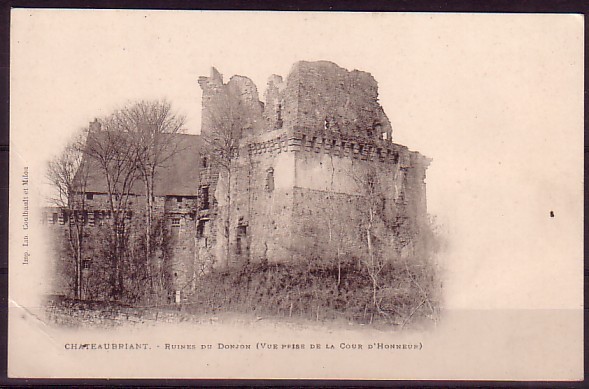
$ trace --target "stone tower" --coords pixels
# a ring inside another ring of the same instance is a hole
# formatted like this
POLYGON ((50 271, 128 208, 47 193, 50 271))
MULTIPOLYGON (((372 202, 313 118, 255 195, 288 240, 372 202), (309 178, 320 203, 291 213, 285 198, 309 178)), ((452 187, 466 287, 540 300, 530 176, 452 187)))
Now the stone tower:
POLYGON ((376 209, 373 202, 367 202, 367 196, 374 192, 374 182, 378 182, 378 215, 390 234, 386 239, 399 257, 414 254, 426 219, 425 173, 429 160, 422 155, 392 141, 392 127, 378 100, 378 84, 368 72, 349 71, 327 61, 311 62, 302 61, 294 64, 286 80, 274 75, 269 78, 264 103, 259 102, 256 85, 246 77, 234 76, 225 84, 221 75, 214 68, 210 77, 201 77, 198 82, 203 90, 203 116, 201 133, 205 138, 216 131, 221 119, 237 121, 235 156, 229 169, 210 168, 216 173, 200 184, 209 185, 215 206, 212 216, 211 238, 215 241, 214 258, 210 262, 220 267, 242 265, 249 262, 279 262, 329 256, 334 254, 362 256, 365 249, 363 240, 367 208, 376 209))

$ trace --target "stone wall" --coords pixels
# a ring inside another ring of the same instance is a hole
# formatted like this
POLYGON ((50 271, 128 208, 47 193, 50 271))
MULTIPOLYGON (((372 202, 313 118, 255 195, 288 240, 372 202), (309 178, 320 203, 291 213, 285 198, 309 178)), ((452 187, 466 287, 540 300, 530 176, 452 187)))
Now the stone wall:
POLYGON ((172 310, 170 306, 149 308, 135 308, 86 302, 86 303, 70 301, 58 301, 50 300, 46 305, 44 314, 47 321, 64 327, 87 328, 106 328, 120 326, 139 325, 164 323, 193 322, 210 322, 217 318, 209 319, 211 318, 204 319, 176 310, 172 310))
POLYGON ((285 103, 282 95, 285 85, 281 76, 273 75, 268 79, 267 88, 265 94, 265 103, 263 115, 266 122, 266 129, 271 131, 272 130, 281 129, 283 126, 283 110, 285 103))
POLYGON ((358 71, 348 71, 331 62, 325 61, 312 62, 300 61, 294 65, 287 79, 286 87, 283 93, 284 107, 284 126, 291 128, 298 127, 311 130, 330 129, 346 134, 351 134, 375 139, 381 138, 383 133, 387 133, 391 140, 392 129, 389 121, 378 101, 378 90, 376 81, 369 73, 358 71))
MULTIPOLYGON (((172 294, 181 290, 181 298, 185 298, 193 290, 196 271, 197 248, 196 235, 196 212, 198 205, 197 196, 155 196, 154 201, 154 214, 156 223, 164 223, 164 235, 161 239, 169 239, 167 252, 156 250, 152 265, 158 272, 156 280, 161 277, 169 289, 167 293, 172 294)), ((83 276, 85 283, 86 294, 94 292, 97 286, 92 283, 99 280, 93 274, 105 266, 104 252, 108 243, 105 239, 108 234, 107 225, 113 221, 107 194, 97 193, 88 193, 84 198, 84 206, 80 206, 77 214, 84 222, 84 257, 83 276)), ((73 263, 68 252, 68 230, 70 226, 70 220, 74 217, 57 208, 49 208, 44 211, 43 222, 54 237, 52 241, 52 255, 55 278, 51 280, 53 293, 67 296, 71 295, 73 288, 73 263)), ((145 226, 146 198, 140 195, 130 195, 126 219, 132 242, 135 235, 144 233, 145 226)))
POLYGON ((230 258, 224 263, 226 256, 226 240, 222 230, 218 228, 216 239, 221 266, 231 266, 242 265, 249 262, 260 262, 270 259, 281 260, 287 257, 290 238, 290 226, 292 222, 292 175, 294 160, 293 155, 282 150, 273 152, 256 154, 251 153, 247 144, 240 151, 240 157, 233 163, 230 202, 230 209, 228 208, 226 196, 228 177, 228 172, 222 172, 215 193, 218 203, 217 225, 226 219, 229 211, 230 225, 230 258))
MULTIPOLYGON (((257 261, 278 262, 292 260, 301 253, 312 254, 315 249, 324 252, 326 235, 334 233, 335 220, 348 227, 344 239, 348 247, 340 248, 349 253, 357 252, 362 243, 360 230, 363 205, 361 198, 367 195, 361 182, 368 172, 375 172, 389 210, 386 216, 396 232, 394 238, 398 247, 407 247, 416 236, 425 216, 425 171, 428 160, 404 146, 392 143, 392 127, 378 100, 377 83, 368 72, 348 71, 328 61, 310 62, 295 63, 285 82, 280 76, 272 75, 268 81, 264 106, 257 100, 257 89, 249 79, 237 75, 225 85, 217 71, 213 70, 210 77, 203 77, 198 81, 203 89, 203 115, 219 109, 219 105, 239 94, 242 105, 248 107, 245 130, 240 136, 238 158, 233 162, 231 171, 221 171, 214 193, 218 206, 215 219, 217 267, 234 266, 257 261), (227 248, 223 222, 229 216, 229 252, 227 248), (258 108, 263 106, 261 121, 258 108), (228 206, 227 189, 231 192, 228 206), (340 211, 347 217, 338 217, 340 211), (272 181, 269 189, 269 176, 272 181)), ((213 123, 204 120, 202 130, 203 134, 210 130, 213 123)))

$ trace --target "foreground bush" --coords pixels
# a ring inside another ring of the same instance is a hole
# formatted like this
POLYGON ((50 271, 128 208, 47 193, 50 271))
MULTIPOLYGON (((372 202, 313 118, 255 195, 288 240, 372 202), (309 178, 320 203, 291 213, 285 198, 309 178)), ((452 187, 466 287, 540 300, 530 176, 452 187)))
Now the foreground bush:
POLYGON ((385 265, 379 274, 378 288, 374 291, 372 281, 365 267, 355 260, 347 260, 338 267, 317 261, 295 264, 251 264, 241 268, 212 272, 200 278, 194 294, 184 309, 197 313, 237 312, 282 317, 297 317, 316 320, 342 319, 359 323, 370 323, 377 322, 402 326, 426 318, 437 320, 439 292, 434 270, 428 262, 414 261, 407 263, 385 265))

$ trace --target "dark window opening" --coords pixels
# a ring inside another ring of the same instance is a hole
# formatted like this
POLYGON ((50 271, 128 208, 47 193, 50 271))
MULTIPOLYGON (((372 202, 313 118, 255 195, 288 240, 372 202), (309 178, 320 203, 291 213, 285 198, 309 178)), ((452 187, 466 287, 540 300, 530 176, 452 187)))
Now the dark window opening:
POLYGON ((237 255, 241 255, 242 254, 241 237, 238 236, 236 239, 236 253, 237 255))
POLYGON ((177 202, 181 202, 183 201, 183 197, 179 196, 177 196, 176 199, 177 202))
POLYGON ((197 226, 197 238, 202 238, 204 235, 206 224, 207 221, 205 220, 199 220, 197 226))
POLYGON ((282 105, 280 104, 278 104, 276 113, 277 117, 276 125, 277 129, 282 128, 283 124, 282 115, 281 116, 282 109, 282 105))
POLYGON ((89 200, 93 200, 93 193, 86 193, 86 199, 89 200))
POLYGON ((58 213, 53 213, 52 216, 52 224, 56 224, 58 221, 58 213))
POLYGON ((209 208, 209 187, 207 186, 200 188, 201 200, 201 209, 206 210, 210 209, 209 208))
POLYGON ((274 172, 273 168, 269 168, 267 171, 265 188, 268 192, 272 192, 274 189, 274 172))
POLYGON ((235 250, 237 255, 241 255, 243 253, 242 246, 242 239, 245 239, 247 235, 247 226, 245 225, 240 225, 237 227, 236 246, 236 250, 235 250))
POLYGON ((91 262, 90 260, 83 260, 82 263, 82 268, 86 270, 90 268, 91 262))
POLYGON ((172 218, 171 223, 172 227, 179 227, 180 225, 180 218, 172 218))
POLYGON ((208 166, 208 161, 207 157, 203 157, 202 160, 202 166, 203 168, 207 168, 208 166))

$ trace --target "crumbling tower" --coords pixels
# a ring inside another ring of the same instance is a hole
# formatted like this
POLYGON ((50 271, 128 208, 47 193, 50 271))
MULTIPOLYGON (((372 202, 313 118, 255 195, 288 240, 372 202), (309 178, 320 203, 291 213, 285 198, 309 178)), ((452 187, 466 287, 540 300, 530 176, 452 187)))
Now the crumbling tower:
POLYGON ((350 255, 361 255, 362 246, 360 229, 363 198, 366 194, 359 178, 371 171, 376 174, 385 194, 386 220, 396 232, 391 238, 400 255, 408 255, 414 250, 417 237, 426 217, 425 186, 424 180, 428 160, 420 154, 392 142, 392 127, 378 100, 378 84, 368 72, 349 71, 327 61, 311 62, 302 61, 294 64, 285 82, 280 76, 272 75, 268 81, 264 105, 257 100, 257 91, 251 80, 243 77, 224 84, 216 71, 208 78, 198 80, 203 90, 203 135, 212 125, 205 117, 215 104, 223 104, 222 99, 214 101, 220 90, 240 90, 237 94, 225 93, 226 99, 237 99, 244 109, 246 120, 239 138, 238 154, 234 162, 230 186, 221 175, 214 195, 218 202, 226 189, 231 188, 231 203, 220 204, 219 211, 230 213, 231 256, 226 266, 258 261, 279 262, 305 257, 329 255, 336 232, 341 243, 337 249, 350 255))

